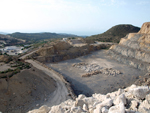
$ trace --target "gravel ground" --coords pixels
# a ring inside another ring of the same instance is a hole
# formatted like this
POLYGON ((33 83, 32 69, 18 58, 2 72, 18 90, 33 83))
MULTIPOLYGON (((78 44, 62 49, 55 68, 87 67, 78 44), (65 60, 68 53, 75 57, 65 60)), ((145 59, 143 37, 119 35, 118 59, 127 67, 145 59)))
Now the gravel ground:
POLYGON ((106 50, 101 50, 99 51, 93 52, 92 54, 84 56, 74 59, 63 61, 58 63, 54 63, 46 64, 46 65, 63 74, 63 75, 66 79, 66 80, 72 84, 72 87, 76 95, 83 94, 87 96, 91 96, 94 93, 100 93, 105 94, 116 90, 119 88, 123 88, 129 86, 135 82, 139 77, 139 76, 143 76, 146 72, 127 66, 116 61, 112 59, 111 58, 111 57, 106 54, 106 50), (88 73, 85 70, 71 66, 76 63, 80 63, 83 62, 89 64, 94 64, 104 68, 112 68, 121 72, 123 74, 119 74, 115 76, 109 76, 103 73, 95 75, 88 77, 81 77, 81 75, 88 73))

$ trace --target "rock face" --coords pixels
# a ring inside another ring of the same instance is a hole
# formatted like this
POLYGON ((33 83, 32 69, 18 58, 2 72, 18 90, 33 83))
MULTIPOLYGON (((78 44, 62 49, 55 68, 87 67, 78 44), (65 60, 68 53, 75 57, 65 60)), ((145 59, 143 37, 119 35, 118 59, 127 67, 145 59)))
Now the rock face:
POLYGON ((141 34, 143 33, 146 34, 150 34, 150 22, 147 22, 143 24, 140 31, 137 33, 141 34))
POLYGON ((87 97, 83 95, 82 94, 78 96, 75 101, 71 100, 68 100, 60 104, 60 105, 49 107, 44 106, 38 109, 27 112, 30 113, 35 113, 34 111, 36 111, 36 113, 135 113, 149 113, 150 111, 150 90, 148 86, 142 86, 130 85, 132 86, 125 88, 127 89, 119 89, 119 90, 105 95, 99 94, 93 94, 92 97, 87 97))
POLYGON ((93 44, 89 45, 85 43, 81 43, 81 45, 78 41, 79 44, 76 44, 78 42, 74 42, 75 44, 70 44, 71 43, 63 41, 59 41, 54 43, 53 43, 49 46, 40 48, 37 52, 33 53, 30 57, 35 59, 41 62, 56 62, 70 59, 85 55, 89 54, 92 51, 108 48, 112 45, 114 44, 112 43, 107 43, 93 44))
POLYGON ((108 53, 115 59, 118 60, 118 61, 142 70, 150 71, 150 22, 146 22, 148 23, 144 23, 141 29, 138 33, 131 33, 129 34, 125 37, 121 39, 119 44, 111 46, 108 53))

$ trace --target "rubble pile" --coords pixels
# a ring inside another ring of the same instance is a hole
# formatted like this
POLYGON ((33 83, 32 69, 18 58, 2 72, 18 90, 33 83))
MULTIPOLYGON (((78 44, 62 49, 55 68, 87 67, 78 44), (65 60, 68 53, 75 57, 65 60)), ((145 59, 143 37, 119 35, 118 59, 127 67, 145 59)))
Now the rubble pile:
POLYGON ((100 74, 104 74, 110 76, 115 76, 123 73, 119 71, 112 68, 108 68, 100 67, 99 65, 95 64, 90 64, 82 62, 80 63, 76 63, 72 65, 72 66, 83 70, 87 72, 89 72, 82 75, 80 76, 84 77, 88 77, 94 75, 100 74))
POLYGON ((59 105, 48 107, 45 105, 39 108, 28 112, 29 113, 146 113, 150 112, 150 90, 148 86, 141 86, 131 85, 131 86, 124 89, 119 89, 119 90, 105 95, 101 94, 93 94, 92 97, 86 97, 86 96, 81 94, 81 95, 78 96, 75 101, 73 100, 68 100, 64 102, 59 105))

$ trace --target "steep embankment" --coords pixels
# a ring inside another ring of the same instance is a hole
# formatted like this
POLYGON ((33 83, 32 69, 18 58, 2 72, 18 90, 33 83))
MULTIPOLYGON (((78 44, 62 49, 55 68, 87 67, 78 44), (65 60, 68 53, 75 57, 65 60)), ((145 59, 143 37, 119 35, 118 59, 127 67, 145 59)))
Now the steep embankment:
POLYGON ((43 103, 43 104, 47 102, 51 93, 55 91, 56 89, 56 85, 55 81, 46 74, 37 68, 31 67, 30 69, 26 69, 17 74, 16 74, 7 80, 5 79, 0 79, 0 111, 4 113, 24 113, 28 111, 29 110, 36 108, 41 104, 43 103))
POLYGON ((121 24, 123 25, 118 25, 114 26, 105 32, 101 34, 91 36, 86 38, 86 41, 89 42, 99 41, 104 42, 113 42, 118 43, 122 37, 126 36, 128 33, 134 33, 139 31, 141 29, 138 27, 134 27, 136 26, 125 24, 121 24))
POLYGON ((148 23, 144 23, 141 29, 138 33, 131 33, 125 37, 121 39, 119 44, 118 45, 114 45, 110 47, 109 53, 112 57, 120 62, 124 63, 128 65, 130 65, 136 68, 148 71, 150 71, 150 33, 150 22, 146 22, 148 23))

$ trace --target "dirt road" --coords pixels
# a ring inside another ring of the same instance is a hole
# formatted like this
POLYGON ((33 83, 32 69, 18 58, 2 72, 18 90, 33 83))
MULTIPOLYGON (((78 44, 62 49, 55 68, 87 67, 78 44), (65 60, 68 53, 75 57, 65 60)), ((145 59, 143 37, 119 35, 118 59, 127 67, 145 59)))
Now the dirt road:
POLYGON ((48 75, 56 81, 57 86, 56 90, 52 93, 48 101, 46 102, 48 103, 43 103, 46 105, 51 107, 51 106, 59 104, 64 101, 68 99, 72 99, 70 98, 72 97, 68 96, 68 90, 65 85, 65 84, 58 75, 57 75, 53 72, 46 68, 36 62, 32 60, 26 60, 26 62, 31 63, 33 66, 42 71, 48 75))
POLYGON ((36 51, 39 49, 35 50, 24 55, 20 57, 20 59, 24 59, 28 56, 36 52, 36 51))

